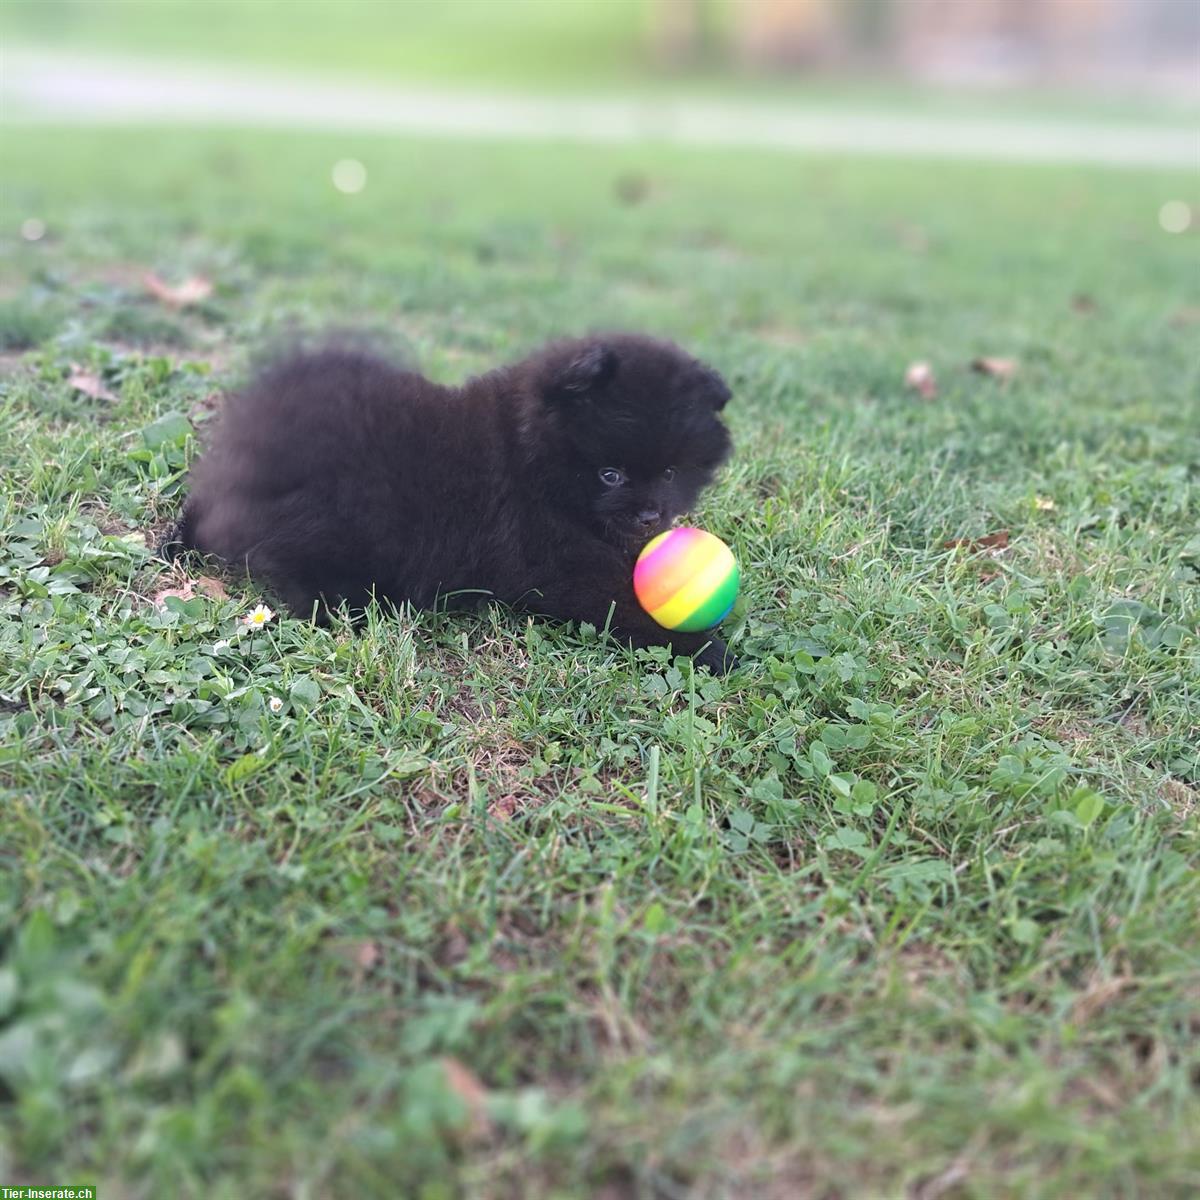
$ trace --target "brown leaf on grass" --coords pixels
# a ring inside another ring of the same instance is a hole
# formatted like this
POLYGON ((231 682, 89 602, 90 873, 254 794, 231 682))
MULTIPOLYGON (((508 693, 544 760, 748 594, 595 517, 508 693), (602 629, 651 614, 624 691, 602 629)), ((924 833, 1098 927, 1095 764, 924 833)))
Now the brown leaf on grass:
POLYGON ((186 602, 195 596, 195 581, 187 580, 182 586, 178 587, 165 589, 156 593, 153 598, 155 608, 163 609, 166 607, 165 603, 168 598, 174 597, 186 602))
POLYGON ((1074 312, 1084 315, 1089 315, 1097 311, 1098 306, 1094 298, 1087 294, 1083 293, 1077 293, 1072 298, 1071 303, 1071 307, 1074 312))
POLYGON ((229 598, 226 590, 220 580, 205 576, 201 576, 195 579, 186 579, 178 586, 165 589, 156 593, 153 598, 154 606, 160 609, 165 608, 165 601, 170 597, 175 597, 183 601, 187 601, 200 594, 214 600, 225 600, 229 598))
POLYGON ((72 363, 68 383, 71 388, 92 398, 113 401, 117 401, 117 396, 107 389, 97 374, 89 371, 77 364, 72 363))
POLYGON ((511 819, 518 807, 518 796, 510 793, 498 799, 489 806, 488 811, 495 820, 507 821, 511 819))
POLYGON ((144 287, 158 300, 171 308, 181 308, 199 303, 206 299, 212 294, 213 286, 211 281, 201 276, 190 277, 178 285, 169 285, 153 272, 143 275, 144 287))
POLYGON ((464 1104, 468 1111, 468 1129, 471 1134, 478 1137, 488 1136, 492 1128, 492 1123, 487 1111, 488 1090, 475 1073, 457 1058, 445 1056, 442 1062, 449 1088, 464 1104))
POLYGON ((220 601, 229 599, 228 592, 221 581, 213 577, 201 576, 194 581, 196 590, 212 599, 220 601))
POLYGON ((1170 320, 1171 326, 1182 327, 1200 323, 1200 306, 1185 306, 1175 311, 1170 320))
POLYGON ((963 549, 975 552, 986 550, 1002 550, 1008 547, 1010 539, 1010 534, 1008 530, 1001 530, 976 539, 962 538, 948 540, 943 543, 944 548, 951 549, 963 549))
POLYGON ((1017 368, 1017 363, 1015 359, 985 356, 974 359, 971 364, 973 370, 1004 382, 1009 380, 1015 375, 1017 368))
POLYGON ((910 364, 906 370, 904 377, 905 387, 918 392, 924 399, 934 399, 937 394, 937 383, 932 368, 928 362, 922 361, 917 361, 910 364))

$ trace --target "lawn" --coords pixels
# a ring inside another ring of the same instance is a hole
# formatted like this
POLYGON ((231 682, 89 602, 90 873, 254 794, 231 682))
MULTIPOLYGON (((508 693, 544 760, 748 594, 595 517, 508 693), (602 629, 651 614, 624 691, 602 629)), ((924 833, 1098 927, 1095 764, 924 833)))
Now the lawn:
POLYGON ((575 86, 629 82, 648 64, 647 33, 654 19, 647 0, 442 0, 411 0, 390 4, 372 0, 303 0, 300 20, 293 0, 29 0, 8 0, 0 14, 0 31, 19 41, 86 53, 109 52, 304 69, 369 79, 450 80, 479 84, 575 86))
POLYGON ((1185 1197, 1200 1190, 1200 367, 1200 237, 1161 232, 1158 207, 1196 190, 1184 175, 612 148, 427 143, 380 138, 8 129, 0 214, 0 1182, 99 1182, 102 1197, 907 1197, 1185 1197), (618 325, 673 335, 727 374, 737 455, 696 516, 736 548, 745 594, 727 630, 744 666, 727 678, 503 612, 376 619, 360 634, 277 618, 253 633, 241 621, 267 595, 226 576, 227 596, 153 599, 189 579, 148 550, 180 504, 186 464, 221 398, 264 344, 329 325, 364 327, 443 381, 463 378, 563 332, 618 325), (212 279, 212 296, 176 311, 146 293, 143 272, 212 279), (367 189, 345 196, 329 186, 330 164, 349 155, 367 165, 367 189), (937 372, 934 398, 904 388, 905 367, 921 358, 937 372), (1010 380, 970 370, 979 355, 1016 360, 1010 380))
POLYGON ((383 84, 551 95, 641 95, 796 102, 833 113, 903 111, 923 116, 1079 120, 1162 128, 1195 126, 1200 110, 1192 97, 1118 84, 1103 94, 1082 94, 1060 83, 1006 88, 955 89, 904 79, 902 71, 861 64, 844 75, 835 70, 757 73, 745 66, 732 35, 743 8, 741 0, 706 0, 702 49, 694 62, 663 54, 661 33, 671 0, 402 0, 254 0, 6 0, 0 7, 0 40, 9 51, 141 59, 153 66, 178 63, 245 72, 264 69, 361 85, 383 84))

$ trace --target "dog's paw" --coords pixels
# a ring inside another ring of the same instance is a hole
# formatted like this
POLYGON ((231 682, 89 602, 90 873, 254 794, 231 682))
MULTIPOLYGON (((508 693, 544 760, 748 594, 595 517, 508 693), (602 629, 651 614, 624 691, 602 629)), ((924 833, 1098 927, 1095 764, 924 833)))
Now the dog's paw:
POLYGON ((723 675, 737 668, 739 661, 736 656, 722 640, 714 637, 702 650, 695 655, 694 661, 697 665, 706 667, 715 675, 723 675))

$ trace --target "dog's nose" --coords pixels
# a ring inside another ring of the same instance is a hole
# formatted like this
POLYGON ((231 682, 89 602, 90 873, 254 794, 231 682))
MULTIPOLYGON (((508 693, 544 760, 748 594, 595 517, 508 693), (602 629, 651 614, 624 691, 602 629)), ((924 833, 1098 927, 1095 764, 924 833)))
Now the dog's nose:
POLYGON ((661 521, 661 510, 646 510, 639 511, 637 518, 638 522, 648 529, 661 521))

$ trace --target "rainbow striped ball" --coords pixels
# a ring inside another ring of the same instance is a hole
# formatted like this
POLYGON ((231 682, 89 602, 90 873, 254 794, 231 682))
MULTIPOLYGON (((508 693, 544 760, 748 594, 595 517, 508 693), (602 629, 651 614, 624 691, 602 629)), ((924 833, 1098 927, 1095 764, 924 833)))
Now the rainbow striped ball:
POLYGON ((652 539, 641 552, 635 565, 633 583, 638 602, 658 624, 673 631, 698 632, 712 628, 726 616, 736 600, 740 579, 739 568, 729 547, 719 537, 698 528, 683 527, 670 530, 652 539))

